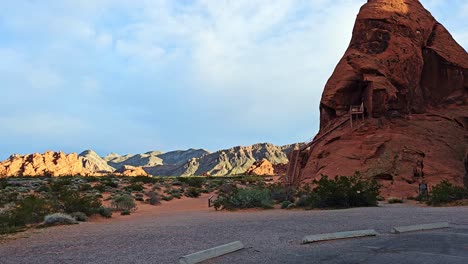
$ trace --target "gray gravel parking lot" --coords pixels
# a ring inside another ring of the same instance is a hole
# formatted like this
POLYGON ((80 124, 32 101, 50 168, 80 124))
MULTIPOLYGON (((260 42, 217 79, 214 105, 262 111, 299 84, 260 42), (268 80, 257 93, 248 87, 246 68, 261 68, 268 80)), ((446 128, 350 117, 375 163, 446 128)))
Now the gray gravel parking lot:
POLYGON ((207 209, 202 211, 176 212, 165 214, 149 214, 138 217, 95 223, 85 223, 75 226, 62 226, 25 233, 28 237, 0 242, 0 263, 177 263, 179 257, 201 250, 238 240, 243 242, 245 246, 243 250, 208 261, 207 263, 400 263, 468 263, 468 207, 457 207, 437 208, 406 205, 385 205, 380 207, 322 211, 278 210, 239 212, 217 212, 207 209), (305 235, 353 230, 374 229, 382 234, 376 237, 332 241, 301 245, 301 239, 305 235), (388 233, 392 227, 428 223, 447 222, 458 225, 453 228, 395 235, 388 233))

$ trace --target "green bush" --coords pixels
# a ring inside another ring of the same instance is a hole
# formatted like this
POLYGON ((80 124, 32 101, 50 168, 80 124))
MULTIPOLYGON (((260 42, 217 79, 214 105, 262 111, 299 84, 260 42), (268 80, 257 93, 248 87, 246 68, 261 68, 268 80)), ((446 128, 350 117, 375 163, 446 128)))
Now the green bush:
POLYGON ((428 200, 428 204, 435 206, 454 201, 464 199, 468 199, 468 189, 461 187, 452 185, 449 181, 445 180, 438 184, 433 187, 428 200))
POLYGON ((142 191, 144 190, 144 186, 142 184, 138 183, 131 183, 131 184, 125 187, 125 190, 130 192, 135 191, 140 192, 138 191, 142 191))
POLYGON ((342 176, 331 179, 324 175, 318 180, 314 180, 313 183, 315 187, 310 195, 311 207, 324 208, 328 207, 335 208, 364 207, 362 206, 376 206, 379 193, 380 186, 374 178, 370 180, 361 178, 359 174, 356 174, 351 177, 342 176))
POLYGON ((272 199, 278 202, 288 201, 292 203, 295 199, 294 200, 295 191, 292 187, 286 186, 283 184, 279 183, 277 184, 273 184, 269 186, 269 188, 271 192, 272 199))
POLYGON ((291 203, 292 205, 293 203, 287 200, 286 200, 281 203, 281 207, 282 209, 286 209, 290 207, 291 203))
POLYGON ((86 222, 88 220, 88 216, 85 213, 81 212, 73 212, 75 213, 71 213, 70 216, 71 216, 76 220, 82 222, 86 222))
POLYGON ((161 199, 165 201, 169 201, 173 200, 174 197, 171 195, 167 195, 169 196, 162 196, 162 198, 161 199))
POLYGON ((401 203, 403 203, 403 200, 399 198, 393 197, 389 197, 391 198, 388 198, 387 202, 390 204, 401 203))
POLYGON ((178 177, 178 180, 183 183, 185 183, 191 187, 200 188, 202 187, 205 180, 204 178, 200 177, 178 177))
POLYGON ((78 212, 82 212, 89 216, 96 213, 97 209, 101 208, 101 202, 98 197, 93 196, 84 194, 77 191, 67 191, 59 194, 59 202, 64 212, 69 213, 78 212))
POLYGON ((100 207, 99 209, 98 207, 98 213, 102 216, 106 218, 111 218, 113 213, 111 208, 104 207, 100 207))
POLYGON ((130 215, 131 213, 129 210, 125 210, 120 213, 120 214, 124 216, 125 215, 130 215))
POLYGON ((0 212, 0 234, 15 232, 24 227, 25 225, 38 223, 42 221, 44 217, 51 212, 52 208, 51 204, 46 200, 33 195, 24 198, 18 201, 16 205, 12 208, 4 209, 0 212))
POLYGON ((149 176, 135 176, 137 177, 132 177, 130 180, 131 183, 140 183, 140 182, 144 184, 153 183, 153 184, 159 182, 159 180, 160 179, 149 176))
POLYGON ((152 191, 147 194, 149 198, 148 200, 151 205, 157 205, 161 203, 160 200, 160 199, 156 192, 152 191))
POLYGON ((197 198, 201 195, 201 189, 199 188, 191 187, 187 189, 184 194, 185 194, 186 197, 197 198))
POLYGON ((119 211, 132 210, 136 208, 136 205, 132 196, 128 195, 120 195, 122 196, 117 196, 112 200, 111 205, 113 209, 119 211))
POLYGON ((237 188, 230 193, 221 193, 218 197, 213 204, 216 210, 223 209, 232 210, 236 209, 255 208, 262 208, 267 209, 273 207, 273 199, 272 201, 270 190, 263 188, 237 188))
POLYGON ((11 219, 15 225, 22 226, 28 224, 37 223, 42 221, 44 217, 52 211, 52 207, 50 203, 46 200, 33 195, 26 197, 18 202, 16 207, 12 210, 11 215, 11 219))

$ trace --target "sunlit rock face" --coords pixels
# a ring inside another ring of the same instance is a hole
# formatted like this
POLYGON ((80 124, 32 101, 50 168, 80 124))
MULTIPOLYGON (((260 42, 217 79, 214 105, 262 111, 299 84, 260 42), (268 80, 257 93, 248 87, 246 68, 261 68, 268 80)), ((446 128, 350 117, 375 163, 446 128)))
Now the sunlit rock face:
POLYGON ((445 179, 459 186, 468 185, 468 132, 468 108, 467 101, 468 79, 468 54, 417 0, 369 0, 361 9, 356 20, 350 45, 324 88, 320 106, 321 122, 318 138, 323 139, 301 153, 301 160, 296 167, 299 179, 306 181, 319 178, 323 174, 333 177, 337 175, 353 175, 357 170, 364 177, 377 179, 383 186, 381 195, 403 197, 416 196, 420 182, 426 182, 431 187, 445 179), (355 120, 352 127, 348 124, 335 128, 345 119, 349 119, 350 106, 362 104, 365 108, 365 120, 355 120))
POLYGON ((416 0, 370 0, 361 9, 355 24, 350 45, 325 87, 322 97, 320 109, 321 113, 321 128, 327 127, 329 122, 348 113, 350 105, 357 105, 364 103, 369 117, 395 116, 413 113, 424 113, 428 107, 455 104, 466 104, 466 95, 468 87, 468 56, 465 50, 455 41, 447 30, 433 18, 431 14, 416 0))

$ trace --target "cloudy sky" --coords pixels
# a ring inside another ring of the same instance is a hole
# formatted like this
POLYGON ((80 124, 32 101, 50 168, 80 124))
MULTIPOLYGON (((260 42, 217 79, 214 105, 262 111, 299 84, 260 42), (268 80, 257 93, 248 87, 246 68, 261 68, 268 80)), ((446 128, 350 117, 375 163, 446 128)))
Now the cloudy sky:
MULTIPOLYGON (((349 43, 355 17, 364 0, 85 0, 18 0, 0 2, 0 158, 4 159, 12 153, 42 152, 46 150, 62 150, 68 152, 79 152, 85 149, 93 149, 103 156, 109 152, 126 153, 138 153, 153 150, 167 150, 194 148, 218 149, 261 142, 285 144, 306 140, 314 136, 318 129, 318 105, 323 87, 349 43)), ((468 2, 464 0, 422 0, 426 6, 452 33, 459 43, 468 49, 468 2)))

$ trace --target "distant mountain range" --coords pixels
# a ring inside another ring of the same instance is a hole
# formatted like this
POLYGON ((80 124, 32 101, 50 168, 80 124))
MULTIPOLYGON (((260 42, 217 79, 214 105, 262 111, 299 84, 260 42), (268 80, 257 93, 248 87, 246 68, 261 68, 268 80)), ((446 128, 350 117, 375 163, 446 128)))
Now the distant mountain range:
POLYGON ((300 144, 293 144, 281 146, 276 146, 269 143, 261 143, 248 146, 239 146, 228 149, 220 150, 212 153, 203 149, 194 149, 171 151, 166 153, 159 151, 153 151, 140 154, 134 154, 120 155, 115 153, 111 153, 104 157, 100 157, 97 153, 91 150, 86 150, 79 154, 83 161, 84 167, 91 172, 108 173, 113 172, 125 165, 141 167, 149 174, 156 176, 179 176, 206 175, 219 176, 240 174, 244 173, 257 161, 265 159, 275 165, 288 163, 287 154, 300 144))

